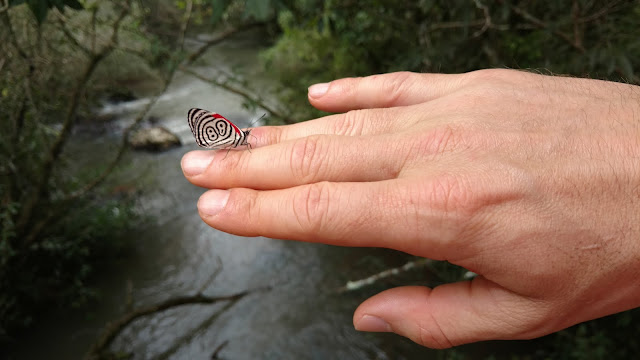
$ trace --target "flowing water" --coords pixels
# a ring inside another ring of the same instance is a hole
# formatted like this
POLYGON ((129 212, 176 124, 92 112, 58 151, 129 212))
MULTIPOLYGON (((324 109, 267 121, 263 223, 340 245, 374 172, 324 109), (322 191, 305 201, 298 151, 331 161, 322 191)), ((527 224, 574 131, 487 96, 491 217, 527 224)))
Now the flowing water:
MULTIPOLYGON (((179 72, 168 91, 153 108, 152 113, 160 123, 178 135, 186 146, 157 154, 138 152, 129 154, 117 178, 124 188, 137 186, 144 189, 139 208, 155 217, 153 222, 131 235, 135 243, 133 254, 124 259, 100 281, 101 301, 85 314, 69 316, 55 311, 33 331, 24 344, 19 344, 16 358, 80 358, 101 331, 104 324, 127 311, 127 297, 131 297, 134 307, 153 304, 173 296, 192 295, 202 291, 205 295, 220 296, 270 286, 271 290, 254 293, 235 303, 227 302, 209 305, 187 305, 144 317, 131 324, 113 342, 111 348, 114 352, 133 353, 133 359, 209 359, 214 351, 223 344, 218 356, 224 359, 382 359, 427 358, 433 353, 393 334, 368 334, 354 331, 351 316, 359 303, 384 288, 384 284, 358 291, 343 293, 335 291, 348 281, 365 277, 389 267, 398 266, 406 261, 406 257, 390 250, 344 248, 263 238, 244 238, 223 233, 209 227, 200 220, 196 208, 197 199, 203 190, 188 183, 182 175, 179 162, 185 152, 196 148, 186 122, 186 113, 189 107, 200 107, 216 111, 244 126, 259 114, 249 113, 241 107, 243 99, 179 72)), ((208 63, 193 67, 198 70, 211 73, 213 67, 227 69, 238 67, 258 84, 266 84, 265 76, 261 77, 257 58, 258 50, 250 38, 240 38, 212 49, 204 59, 208 63)), ((93 153, 92 161, 108 158, 118 139, 117 130, 97 138, 81 137, 76 145, 86 150, 79 159, 93 153)), ((118 114, 118 124, 125 125, 148 100, 143 99, 127 103, 104 106, 103 113, 118 114)))

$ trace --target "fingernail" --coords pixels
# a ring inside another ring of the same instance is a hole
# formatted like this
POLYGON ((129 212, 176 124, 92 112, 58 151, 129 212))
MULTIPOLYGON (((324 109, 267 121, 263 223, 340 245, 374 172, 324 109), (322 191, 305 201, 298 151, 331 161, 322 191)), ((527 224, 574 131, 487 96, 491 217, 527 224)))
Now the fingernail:
POLYGON ((323 96, 327 91, 330 85, 330 83, 321 83, 310 86, 308 89, 308 92, 309 96, 313 98, 317 98, 323 96))
POLYGON ((359 331, 378 332, 390 332, 392 331, 390 326, 387 322, 382 319, 375 316, 369 315, 364 315, 355 325, 355 329, 359 331))
POLYGON ((194 151, 186 154, 183 158, 181 163, 183 171, 186 175, 193 176, 201 174, 209 165, 215 156, 215 152, 209 151, 194 151))
POLYGON ((227 203, 229 198, 230 192, 226 190, 210 190, 202 195, 199 200, 197 206, 200 213, 207 216, 212 216, 217 214, 225 207, 227 203))

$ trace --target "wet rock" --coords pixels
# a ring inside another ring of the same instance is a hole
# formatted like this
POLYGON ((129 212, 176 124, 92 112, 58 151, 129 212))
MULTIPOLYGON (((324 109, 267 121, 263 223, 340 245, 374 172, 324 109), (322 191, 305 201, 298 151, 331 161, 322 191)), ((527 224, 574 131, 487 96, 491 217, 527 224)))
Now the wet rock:
POLYGON ((168 130, 161 126, 157 126, 139 130, 129 138, 129 143, 133 148, 138 150, 159 151, 163 151, 181 145, 179 138, 168 130))

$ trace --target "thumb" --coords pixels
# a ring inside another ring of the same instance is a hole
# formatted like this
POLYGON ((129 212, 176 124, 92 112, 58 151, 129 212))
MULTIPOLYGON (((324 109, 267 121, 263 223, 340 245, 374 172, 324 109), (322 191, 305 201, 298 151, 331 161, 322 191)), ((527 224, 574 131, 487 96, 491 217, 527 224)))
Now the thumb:
POLYGON ((415 342, 431 348, 446 348, 467 343, 484 340, 513 339, 528 339, 552 332, 550 321, 544 321, 540 315, 546 313, 540 309, 546 305, 513 293, 482 277, 469 281, 443 285, 432 289, 416 286, 394 288, 373 296, 360 305, 354 315, 354 326, 358 331, 393 332, 411 339, 415 342))

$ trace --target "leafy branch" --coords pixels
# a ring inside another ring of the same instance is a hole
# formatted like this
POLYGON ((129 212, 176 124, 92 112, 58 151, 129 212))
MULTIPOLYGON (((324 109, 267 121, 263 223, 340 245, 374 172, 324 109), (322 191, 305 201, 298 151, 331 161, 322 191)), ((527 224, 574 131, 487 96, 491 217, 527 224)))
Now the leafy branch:
POLYGON ((16 224, 17 233, 23 233, 24 228, 32 219, 34 211, 45 197, 48 185, 54 166, 60 155, 68 139, 75 122, 77 109, 87 84, 92 75, 99 63, 109 55, 114 49, 118 41, 118 34, 121 23, 129 12, 130 8, 130 0, 128 0, 121 9, 112 27, 112 34, 109 43, 102 48, 99 52, 92 54, 84 70, 70 96, 70 102, 65 115, 61 130, 50 149, 44 162, 41 167, 35 187, 26 200, 20 216, 16 224))
POLYGON ((226 81, 206 77, 186 67, 182 66, 181 65, 180 70, 200 80, 221 88, 240 96, 264 109, 273 116, 282 119, 286 123, 293 123, 293 120, 287 115, 266 103, 263 99, 248 92, 248 91, 232 86, 226 81))
MULTIPOLYGON (((555 35, 565 41, 575 49, 582 53, 586 53, 586 50, 579 41, 577 41, 569 35, 553 27, 536 17, 519 6, 508 3, 507 6, 514 12, 533 25, 541 29, 549 30, 555 35)), ((503 4, 504 0, 498 0, 503 4)))
POLYGON ((187 56, 183 65, 190 65, 198 59, 209 49, 213 46, 218 44, 232 36, 240 32, 246 31, 253 28, 266 25, 264 22, 252 22, 239 26, 235 27, 231 27, 223 31, 219 35, 212 39, 208 41, 195 52, 187 56))
MULTIPOLYGON (((583 38, 583 33, 582 26, 586 23, 594 21, 615 11, 619 11, 622 7, 618 6, 623 2, 619 0, 612 1, 604 5, 601 9, 590 15, 581 17, 579 1, 575 0, 572 2, 571 15, 573 26, 573 36, 561 31, 556 27, 549 24, 543 21, 519 6, 510 3, 503 0, 498 0, 499 3, 507 5, 512 11, 530 24, 539 29, 543 29, 548 31, 571 46, 575 50, 582 54, 586 54, 588 49, 584 47, 583 38)), ((636 84, 640 84, 640 77, 632 73, 629 80, 636 84)), ((614 70, 622 77, 629 75, 618 66, 614 70)))

